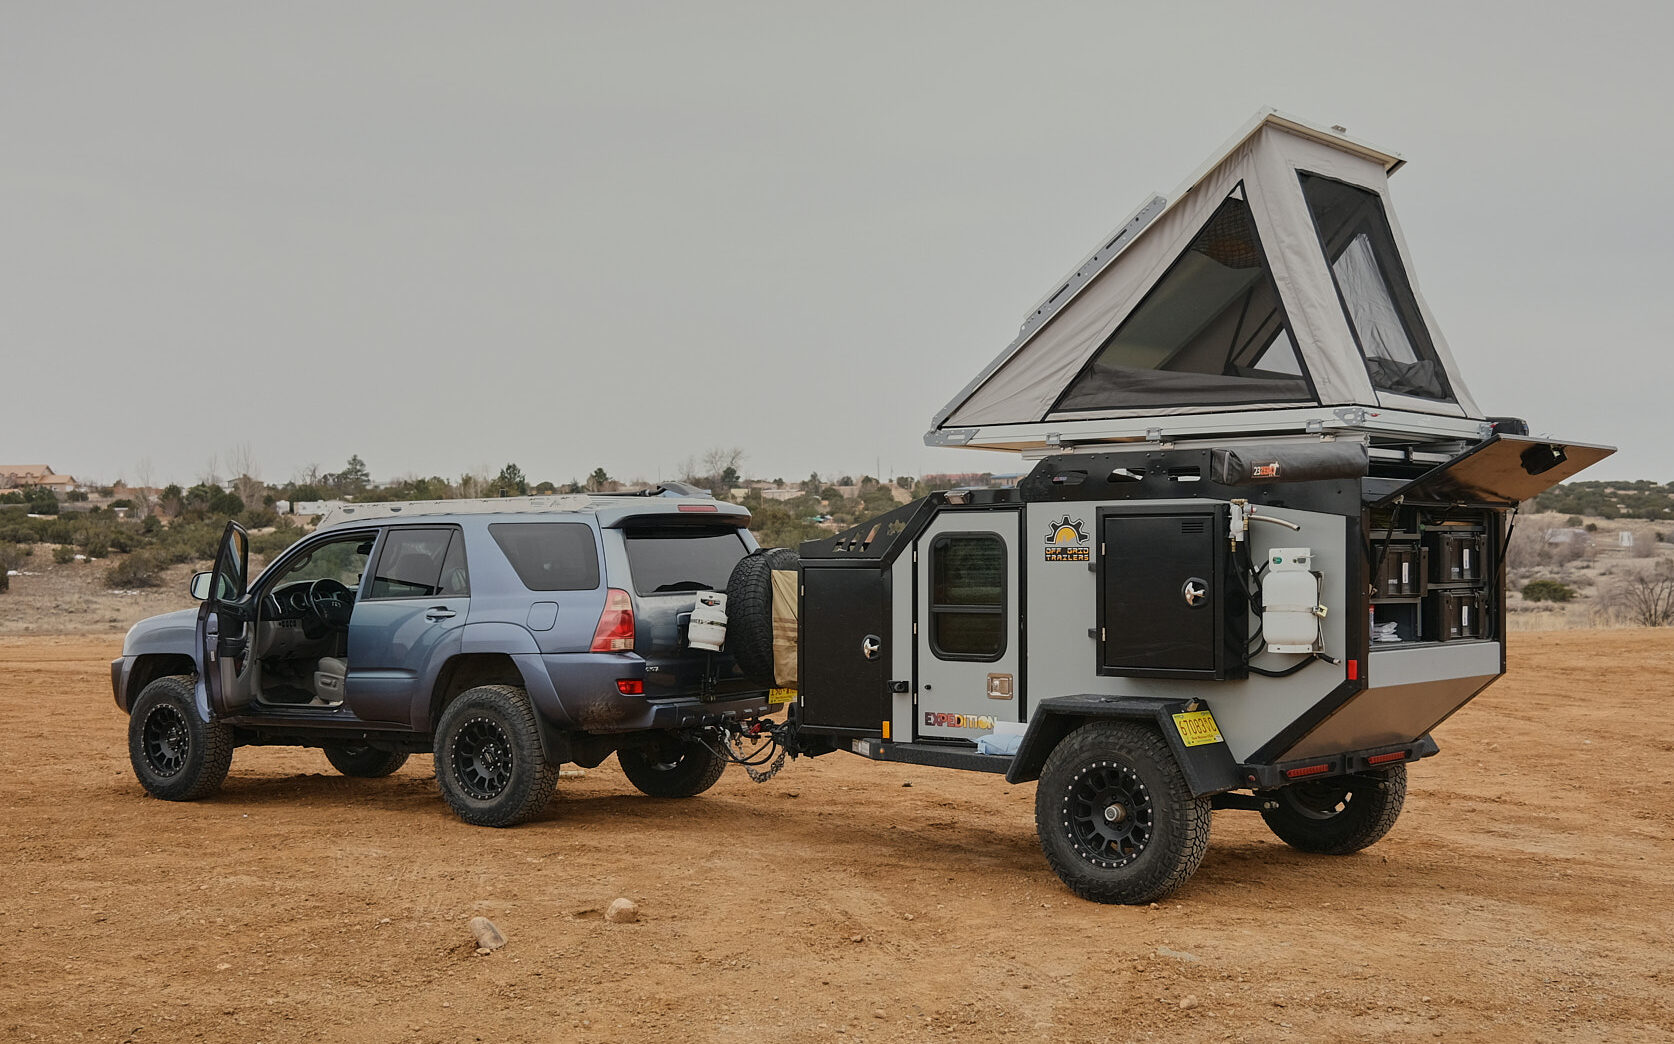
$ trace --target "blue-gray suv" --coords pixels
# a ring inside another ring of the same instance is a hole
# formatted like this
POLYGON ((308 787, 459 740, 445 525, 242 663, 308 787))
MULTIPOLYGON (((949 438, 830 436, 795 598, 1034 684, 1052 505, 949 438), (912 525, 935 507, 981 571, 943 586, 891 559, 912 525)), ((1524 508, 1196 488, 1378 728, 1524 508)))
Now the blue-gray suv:
POLYGON ((229 522, 212 571, 192 577, 199 608, 152 617, 133 627, 111 669, 116 703, 130 715, 129 754, 139 782, 156 797, 190 801, 220 787, 238 745, 318 746, 339 772, 360 777, 388 776, 416 752, 432 752, 440 789, 453 811, 470 823, 504 827, 536 816, 551 797, 560 764, 597 765, 614 752, 634 786, 652 796, 689 797, 712 787, 726 766, 726 748, 712 741, 717 725, 755 720, 785 695, 742 673, 730 655, 689 648, 684 632, 700 591, 725 590, 735 565, 756 551, 747 511, 683 488, 656 488, 644 494, 359 505, 336 509, 253 579, 248 574, 248 536, 229 522))

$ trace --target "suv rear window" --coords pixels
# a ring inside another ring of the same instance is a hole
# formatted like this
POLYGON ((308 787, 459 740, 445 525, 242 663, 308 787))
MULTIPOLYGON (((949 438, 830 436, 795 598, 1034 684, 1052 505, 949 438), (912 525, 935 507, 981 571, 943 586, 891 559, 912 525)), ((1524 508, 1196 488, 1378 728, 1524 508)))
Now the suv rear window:
POLYGON ((724 590, 736 563, 746 555, 747 548, 737 529, 678 527, 629 529, 624 531, 625 544, 635 590, 639 595, 700 590, 724 590))
POLYGON ((526 587, 533 591, 594 590, 600 585, 600 572, 596 541, 591 527, 584 523, 491 523, 488 530, 526 587))

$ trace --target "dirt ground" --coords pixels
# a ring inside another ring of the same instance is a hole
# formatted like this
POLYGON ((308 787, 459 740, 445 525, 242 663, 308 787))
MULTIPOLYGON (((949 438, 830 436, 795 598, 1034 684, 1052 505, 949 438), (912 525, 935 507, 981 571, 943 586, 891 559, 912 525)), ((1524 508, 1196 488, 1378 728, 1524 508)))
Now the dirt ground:
POLYGON ((1209 855, 1188 888, 1157 908, 1100 907, 1071 897, 1046 867, 1032 832, 1033 788, 974 774, 868 763, 843 753, 795 764, 765 786, 732 769, 710 794, 688 801, 656 801, 635 793, 612 762, 565 782, 544 819, 510 831, 471 828, 451 817, 436 793, 427 756, 385 781, 340 778, 316 751, 242 748, 220 796, 189 805, 147 799, 131 775, 106 669, 119 641, 87 636, 0 638, 0 875, 0 1039, 118 1041, 961 1041, 1674 1040, 1674 630, 1516 634, 1510 675, 1437 732, 1443 755, 1414 767, 1406 812, 1390 838, 1356 857, 1311 857, 1286 849, 1251 813, 1217 812, 1209 855), (502 951, 476 957, 466 919, 489 915, 511 940, 502 951), (606 924, 600 913, 618 895, 641 904, 640 924, 606 924))

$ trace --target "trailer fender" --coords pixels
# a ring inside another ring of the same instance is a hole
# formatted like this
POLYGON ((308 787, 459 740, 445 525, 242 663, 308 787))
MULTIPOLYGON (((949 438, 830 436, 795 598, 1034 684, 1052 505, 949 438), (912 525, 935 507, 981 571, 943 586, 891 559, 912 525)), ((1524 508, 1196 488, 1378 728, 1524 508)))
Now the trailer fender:
POLYGON ((1236 764, 1225 741, 1187 746, 1174 719, 1175 714, 1208 709, 1202 701, 1135 696, 1074 695, 1045 699, 1035 706, 1021 745, 1005 777, 1010 784, 1037 780, 1051 751, 1070 733, 1086 723, 1101 720, 1126 720, 1153 724, 1168 743, 1195 797, 1232 790, 1240 787, 1236 764))

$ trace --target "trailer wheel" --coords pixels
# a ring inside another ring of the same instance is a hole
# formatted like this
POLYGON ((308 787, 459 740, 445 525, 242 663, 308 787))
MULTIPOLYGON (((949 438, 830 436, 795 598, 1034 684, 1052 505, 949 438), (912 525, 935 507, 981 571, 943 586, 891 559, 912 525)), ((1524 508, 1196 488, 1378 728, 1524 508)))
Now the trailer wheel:
POLYGON ((787 548, 759 549, 739 560, 730 575, 726 589, 728 625, 725 647, 733 656, 739 668, 749 680, 770 687, 776 684, 773 649, 773 598, 771 574, 774 570, 796 570, 800 561, 797 551, 787 548))
POLYGON ((1195 798, 1164 739, 1152 728, 1134 723, 1099 720, 1074 730, 1053 750, 1043 766, 1036 796, 1036 829, 1047 860, 1064 883, 1079 896, 1100 903, 1144 904, 1155 901, 1179 889, 1201 864, 1210 836, 1211 808, 1208 798, 1195 798))
POLYGON ((645 750, 625 749, 618 751, 618 761, 625 775, 635 787, 648 796, 666 798, 682 798, 694 796, 710 789, 721 777, 727 764, 722 756, 702 742, 684 742, 665 750, 653 748, 645 750))
POLYGON ((1260 793, 1260 797, 1277 803, 1277 807, 1262 810, 1263 819, 1275 835, 1294 848, 1316 854, 1345 855, 1365 849, 1385 836, 1393 827, 1403 807, 1407 784, 1405 764, 1381 771, 1294 784, 1277 790, 1260 793))

